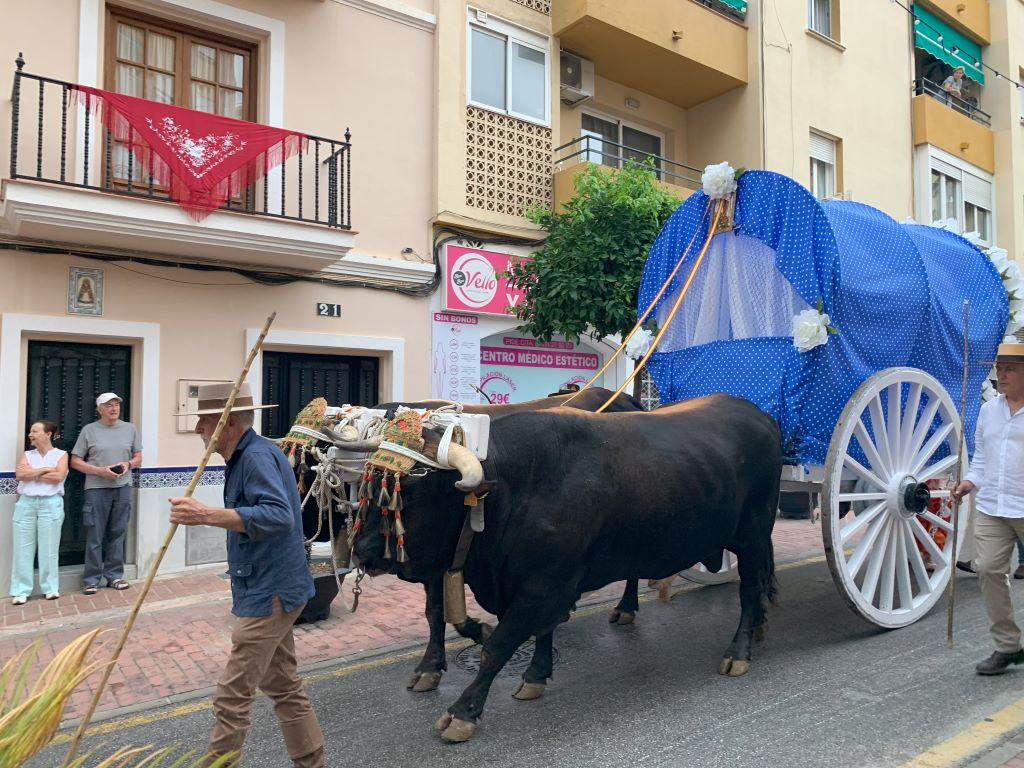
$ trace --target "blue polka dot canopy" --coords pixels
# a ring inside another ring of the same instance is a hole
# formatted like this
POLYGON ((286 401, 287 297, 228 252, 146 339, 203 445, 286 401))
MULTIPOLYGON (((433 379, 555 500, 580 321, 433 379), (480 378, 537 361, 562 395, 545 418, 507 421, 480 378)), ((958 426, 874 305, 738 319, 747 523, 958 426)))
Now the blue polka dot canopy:
MULTIPOLYGON (((891 367, 908 366, 923 370, 938 379, 955 403, 960 403, 963 371, 963 301, 968 299, 970 360, 992 360, 1008 321, 1008 299, 996 268, 979 249, 957 234, 927 226, 899 223, 873 207, 849 201, 820 202, 794 180, 774 172, 748 171, 739 178, 733 230, 715 236, 686 296, 648 365, 664 404, 722 391, 747 398, 774 417, 781 427, 784 454, 788 463, 824 465, 828 445, 842 409, 858 386, 874 373, 891 367), (827 335, 827 342, 801 353, 795 345, 791 331, 795 314, 819 306, 838 333, 827 335)), ((651 314, 662 328, 712 223, 708 198, 701 190, 682 203, 662 229, 648 256, 639 292, 638 313, 647 309, 686 249, 689 254, 651 314)), ((965 430, 970 453, 987 365, 969 365, 965 430)))

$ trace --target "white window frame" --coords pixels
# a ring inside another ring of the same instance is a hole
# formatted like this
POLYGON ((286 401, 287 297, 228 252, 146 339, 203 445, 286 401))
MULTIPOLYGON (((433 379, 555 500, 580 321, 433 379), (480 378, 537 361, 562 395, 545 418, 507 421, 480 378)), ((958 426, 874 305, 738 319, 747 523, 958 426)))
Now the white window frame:
POLYGON ((808 4, 807 9, 807 25, 809 30, 830 39, 834 39, 832 34, 833 24, 833 15, 835 11, 834 3, 830 0, 825 0, 828 7, 827 29, 824 31, 818 28, 820 20, 816 18, 816 12, 815 7, 817 0, 807 0, 808 4))
POLYGON ((488 13, 469 7, 467 11, 466 46, 466 98, 468 104, 494 112, 504 113, 521 120, 550 127, 551 123, 551 48, 549 37, 499 19, 488 13), (505 38, 505 108, 501 109, 492 105, 474 101, 471 97, 472 89, 472 43, 474 29, 494 37, 505 38), (514 43, 541 53, 544 57, 544 116, 541 120, 535 116, 518 113, 510 108, 513 84, 511 55, 512 47, 509 43, 514 43))
POLYGON ((837 192, 838 168, 838 139, 812 129, 809 133, 809 163, 810 175, 808 187, 813 195, 820 200, 828 200, 836 197, 837 192), (829 170, 826 181, 826 186, 830 188, 825 190, 826 194, 818 194, 819 190, 815 190, 815 175, 813 168, 815 162, 825 165, 829 170), (816 148, 814 142, 816 138, 821 146, 816 148), (826 152, 825 144, 829 145, 826 152))
MULTIPOLYGON (((617 144, 624 145, 623 136, 623 128, 629 128, 659 139, 660 149, 656 157, 667 159, 665 152, 665 134, 649 127, 619 118, 615 116, 592 109, 582 108, 580 114, 580 136, 585 137, 588 133, 582 126, 582 118, 584 114, 603 121, 616 124, 618 128, 617 144)), ((592 149, 585 155, 584 160, 601 164, 600 160, 593 160, 589 155, 594 154, 600 156, 602 152, 592 149)), ((616 147, 614 154, 620 157, 616 166, 606 166, 622 168, 622 147, 616 147)), ((666 168, 655 169, 659 180, 663 177, 666 168)))
POLYGON ((962 233, 966 223, 965 203, 989 212, 990 232, 990 240, 982 239, 978 243, 988 246, 995 243, 997 228, 996 209, 997 205, 995 184, 993 175, 947 152, 931 145, 921 145, 915 149, 915 219, 921 223, 929 225, 941 217, 931 209, 931 174, 933 170, 952 178, 959 183, 959 193, 958 210, 955 218, 962 233), (968 177, 973 177, 974 187, 978 182, 987 183, 990 194, 987 206, 969 193, 968 177))

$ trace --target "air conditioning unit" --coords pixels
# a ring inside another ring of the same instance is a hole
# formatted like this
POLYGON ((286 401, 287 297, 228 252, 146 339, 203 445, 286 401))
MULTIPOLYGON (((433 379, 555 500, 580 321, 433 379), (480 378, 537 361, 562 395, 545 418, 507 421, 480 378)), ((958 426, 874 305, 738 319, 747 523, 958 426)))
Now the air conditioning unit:
POLYGON ((593 97, 594 91, 594 63, 566 51, 560 51, 560 95, 562 102, 570 106, 574 107, 593 97))

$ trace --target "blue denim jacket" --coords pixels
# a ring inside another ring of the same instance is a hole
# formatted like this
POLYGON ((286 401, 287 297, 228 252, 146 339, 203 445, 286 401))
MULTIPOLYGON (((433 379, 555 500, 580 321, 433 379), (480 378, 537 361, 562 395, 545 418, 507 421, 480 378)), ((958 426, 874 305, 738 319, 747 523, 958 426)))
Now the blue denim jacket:
POLYGON ((225 507, 236 511, 244 523, 245 533, 227 531, 228 572, 231 578, 234 615, 242 617, 266 616, 272 614, 272 598, 276 595, 280 597, 285 611, 291 611, 305 604, 316 592, 306 561, 300 503, 294 473, 280 448, 274 443, 249 429, 243 435, 226 465, 224 495, 225 507))

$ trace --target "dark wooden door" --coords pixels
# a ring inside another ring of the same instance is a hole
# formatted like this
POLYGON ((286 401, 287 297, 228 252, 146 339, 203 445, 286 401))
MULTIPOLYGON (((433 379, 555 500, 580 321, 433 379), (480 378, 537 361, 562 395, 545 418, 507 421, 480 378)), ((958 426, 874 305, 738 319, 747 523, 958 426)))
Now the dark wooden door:
MULTIPOLYGON (((47 419, 57 422, 61 435, 55 442, 56 447, 70 452, 83 426, 97 419, 95 397, 102 392, 113 391, 123 398, 121 416, 122 420, 131 421, 131 348, 127 346, 40 341, 29 341, 25 433, 34 420, 47 419)), ((70 470, 65 486, 65 519, 63 524, 59 554, 59 565, 75 565, 84 563, 84 528, 82 524, 82 504, 84 497, 84 475, 70 470)), ((26 450, 30 447, 26 439, 26 450)))
POLYGON ((377 402, 379 377, 379 359, 371 357, 274 352, 263 352, 263 398, 265 403, 278 404, 279 408, 263 410, 262 435, 272 439, 282 437, 287 433, 299 411, 314 398, 323 396, 332 407, 346 404, 370 406, 377 402))

